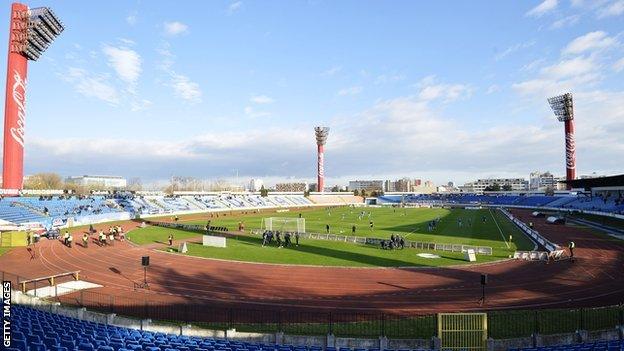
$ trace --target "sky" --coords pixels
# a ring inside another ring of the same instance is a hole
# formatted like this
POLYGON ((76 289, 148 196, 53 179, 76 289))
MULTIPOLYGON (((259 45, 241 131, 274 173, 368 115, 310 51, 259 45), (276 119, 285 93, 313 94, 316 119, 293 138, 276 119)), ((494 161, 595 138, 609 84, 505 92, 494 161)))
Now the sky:
MULTIPOLYGON (((563 125, 556 120, 545 99, 571 91, 575 100, 578 173, 618 174, 624 171, 624 0, 464 1, 247 1, 47 1, 29 1, 29 7, 50 6, 67 27, 38 62, 29 62, 27 101, 25 174, 54 171, 63 175, 102 174, 140 177, 144 183, 162 181, 176 175, 203 179, 262 178, 267 183, 283 180, 316 180, 316 149, 313 126, 322 125, 331 128, 325 152, 326 185, 343 184, 352 179, 390 179, 408 176, 443 183, 451 180, 459 183, 485 177, 523 176, 536 170, 565 174, 563 125)), ((0 16, 9 20, 10 1, 2 1, 0 16)), ((8 40, 6 31, 0 31, 0 43, 8 40)))

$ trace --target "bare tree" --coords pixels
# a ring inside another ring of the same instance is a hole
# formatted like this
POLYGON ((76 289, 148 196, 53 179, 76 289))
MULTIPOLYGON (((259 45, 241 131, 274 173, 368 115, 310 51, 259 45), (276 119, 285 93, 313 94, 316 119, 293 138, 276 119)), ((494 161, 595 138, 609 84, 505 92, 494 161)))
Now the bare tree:
POLYGON ((54 189, 64 189, 64 183, 60 175, 55 173, 38 173, 27 177, 27 178, 24 184, 25 189, 43 190, 54 189))
POLYGON ((140 178, 136 177, 134 177, 129 180, 127 184, 127 190, 132 191, 139 191, 143 190, 142 182, 140 178))

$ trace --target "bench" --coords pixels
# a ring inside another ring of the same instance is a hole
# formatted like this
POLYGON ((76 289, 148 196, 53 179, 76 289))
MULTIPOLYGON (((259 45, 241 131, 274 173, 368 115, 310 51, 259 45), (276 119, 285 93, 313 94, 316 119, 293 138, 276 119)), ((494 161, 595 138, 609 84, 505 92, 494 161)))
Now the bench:
POLYGON ((56 278, 68 276, 72 276, 75 280, 79 280, 79 277, 80 271, 73 271, 71 272, 66 272, 48 276, 30 279, 24 280, 19 282, 22 288, 22 292, 26 294, 26 284, 35 282, 40 281, 47 280, 50 284, 50 286, 54 286, 55 277, 56 278))

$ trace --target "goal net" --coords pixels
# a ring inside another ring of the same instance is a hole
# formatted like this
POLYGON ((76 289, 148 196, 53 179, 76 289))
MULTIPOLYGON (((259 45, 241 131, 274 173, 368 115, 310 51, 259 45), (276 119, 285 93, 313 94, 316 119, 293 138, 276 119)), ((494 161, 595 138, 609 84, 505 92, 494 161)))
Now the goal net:
POLYGON ((296 218, 274 217, 270 217, 268 218, 263 218, 262 223, 262 229, 265 230, 285 232, 290 232, 305 233, 305 218, 296 218))

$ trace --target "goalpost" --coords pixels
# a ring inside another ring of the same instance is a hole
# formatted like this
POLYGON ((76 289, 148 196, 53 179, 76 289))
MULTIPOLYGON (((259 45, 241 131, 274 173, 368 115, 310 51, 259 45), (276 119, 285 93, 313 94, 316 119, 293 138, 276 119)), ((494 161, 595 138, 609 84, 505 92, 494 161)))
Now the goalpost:
POLYGON ((262 229, 265 230, 287 232, 305 233, 305 220, 306 219, 302 218, 275 217, 262 218, 262 229))

